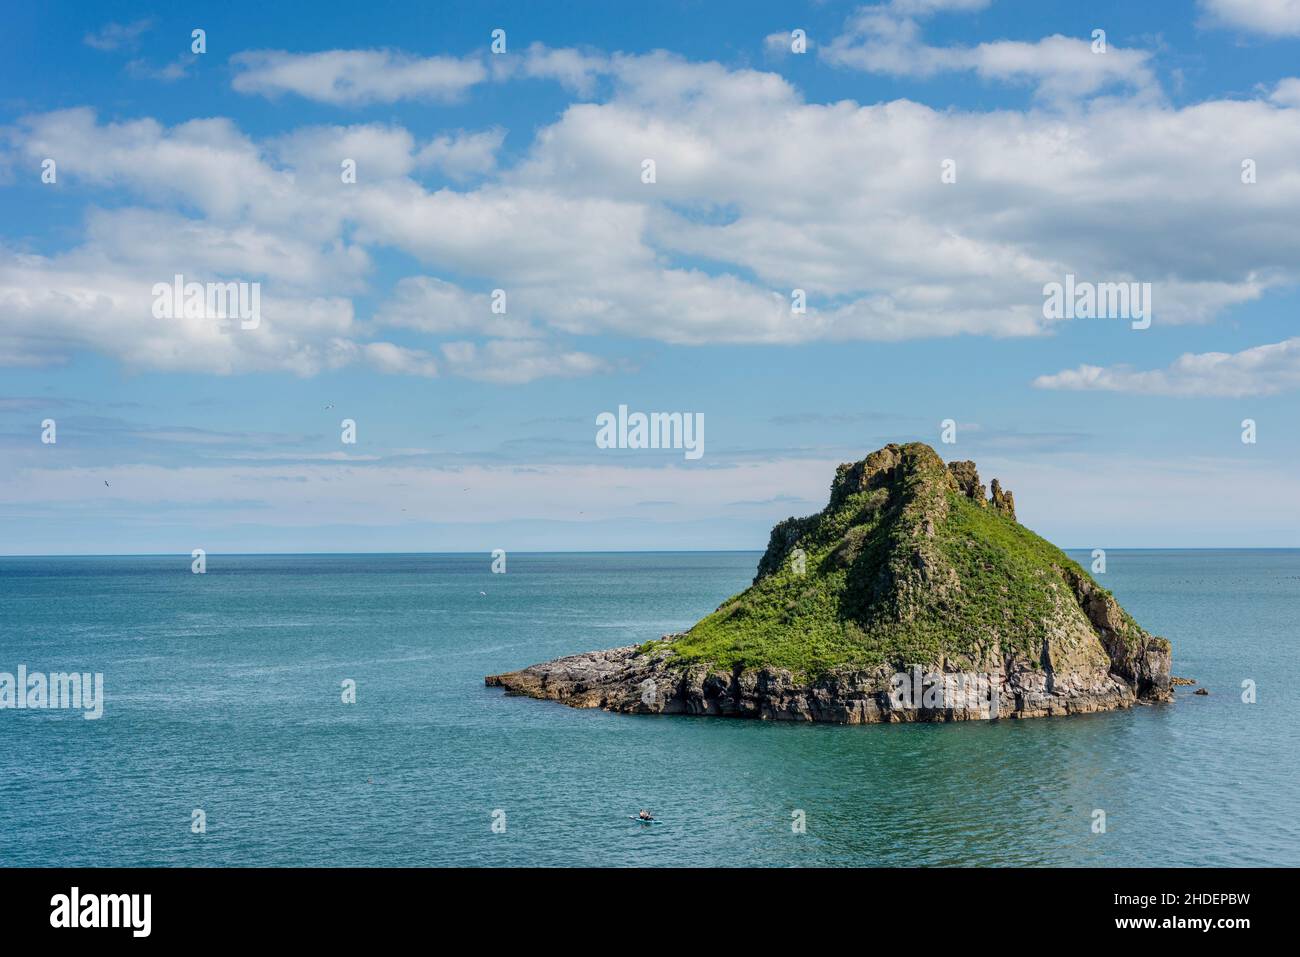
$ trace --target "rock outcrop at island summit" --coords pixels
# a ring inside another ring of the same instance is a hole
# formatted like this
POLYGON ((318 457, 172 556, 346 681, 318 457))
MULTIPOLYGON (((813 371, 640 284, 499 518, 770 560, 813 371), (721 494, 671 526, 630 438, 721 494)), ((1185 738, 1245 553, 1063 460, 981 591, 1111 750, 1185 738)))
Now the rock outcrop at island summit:
POLYGON ((944 463, 929 445, 889 445, 837 470, 826 509, 815 515, 776 524, 752 585, 688 630, 639 645, 575 655, 484 679, 512 693, 622 712, 707 715, 851 723, 1032 717, 1108 710, 1172 698, 1170 642, 1147 633, 1076 562, 1016 521, 1013 495, 994 479, 988 498, 973 461, 944 463))

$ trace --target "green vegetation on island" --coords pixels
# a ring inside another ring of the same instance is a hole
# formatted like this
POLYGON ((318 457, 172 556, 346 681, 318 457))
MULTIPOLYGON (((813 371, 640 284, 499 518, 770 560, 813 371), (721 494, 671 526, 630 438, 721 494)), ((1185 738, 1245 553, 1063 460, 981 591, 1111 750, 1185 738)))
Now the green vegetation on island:
POLYGON ((856 466, 842 466, 833 484, 830 505, 814 516, 783 521, 774 530, 755 583, 671 643, 672 653, 683 662, 705 662, 724 667, 777 666, 808 677, 845 668, 868 668, 884 663, 930 662, 944 656, 976 671, 985 666, 995 648, 1035 660, 1068 604, 1076 605, 1066 575, 1089 581, 1097 592, 1109 595, 1066 553, 1018 523, 1006 492, 986 501, 972 463, 958 463, 951 471, 928 446, 916 443, 883 449, 856 466), (957 480, 969 476, 964 489, 957 480))

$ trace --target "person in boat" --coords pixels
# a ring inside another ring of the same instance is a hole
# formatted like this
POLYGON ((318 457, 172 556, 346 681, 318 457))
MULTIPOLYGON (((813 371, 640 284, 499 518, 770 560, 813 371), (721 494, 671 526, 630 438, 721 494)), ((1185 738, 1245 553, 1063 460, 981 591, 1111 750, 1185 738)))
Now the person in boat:
POLYGON ((647 810, 643 809, 638 812, 638 819, 645 822, 653 821, 653 815, 647 810))

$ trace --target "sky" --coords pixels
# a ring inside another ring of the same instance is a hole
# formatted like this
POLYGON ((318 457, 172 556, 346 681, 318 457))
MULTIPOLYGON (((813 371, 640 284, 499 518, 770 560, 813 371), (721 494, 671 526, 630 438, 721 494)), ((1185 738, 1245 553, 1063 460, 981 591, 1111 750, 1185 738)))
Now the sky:
POLYGON ((1171 0, 1157 4, 1031 0, 887 0, 878 4, 734 2, 76 4, 56 2, 11 7, 0 31, 0 554, 763 548, 774 522, 823 508, 835 467, 890 442, 923 441, 1014 490, 1020 521, 1065 548, 1300 546, 1300 0, 1171 0), (621 407, 704 419, 704 451, 600 447, 596 417, 621 407), (1066 280, 1150 289, 1149 318, 1052 315, 1045 290, 1066 280), (256 323, 158 309, 176 274, 198 284, 244 283, 260 295, 256 323))

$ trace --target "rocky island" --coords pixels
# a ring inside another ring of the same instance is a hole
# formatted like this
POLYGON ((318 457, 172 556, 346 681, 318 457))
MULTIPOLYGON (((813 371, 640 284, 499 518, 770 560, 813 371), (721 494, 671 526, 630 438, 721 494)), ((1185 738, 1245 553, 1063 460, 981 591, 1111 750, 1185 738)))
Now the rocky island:
POLYGON ((1115 709, 1171 699, 1171 643, 1144 631, 1083 568, 1016 520, 1014 497, 994 479, 988 497, 972 461, 946 463, 926 444, 889 445, 837 470, 827 507, 813 516, 786 519, 774 527, 752 585, 686 631, 639 645, 575 655, 486 678, 487 685, 580 708, 599 707, 619 712, 704 715, 847 723, 965 720, 1058 715, 1115 709))

